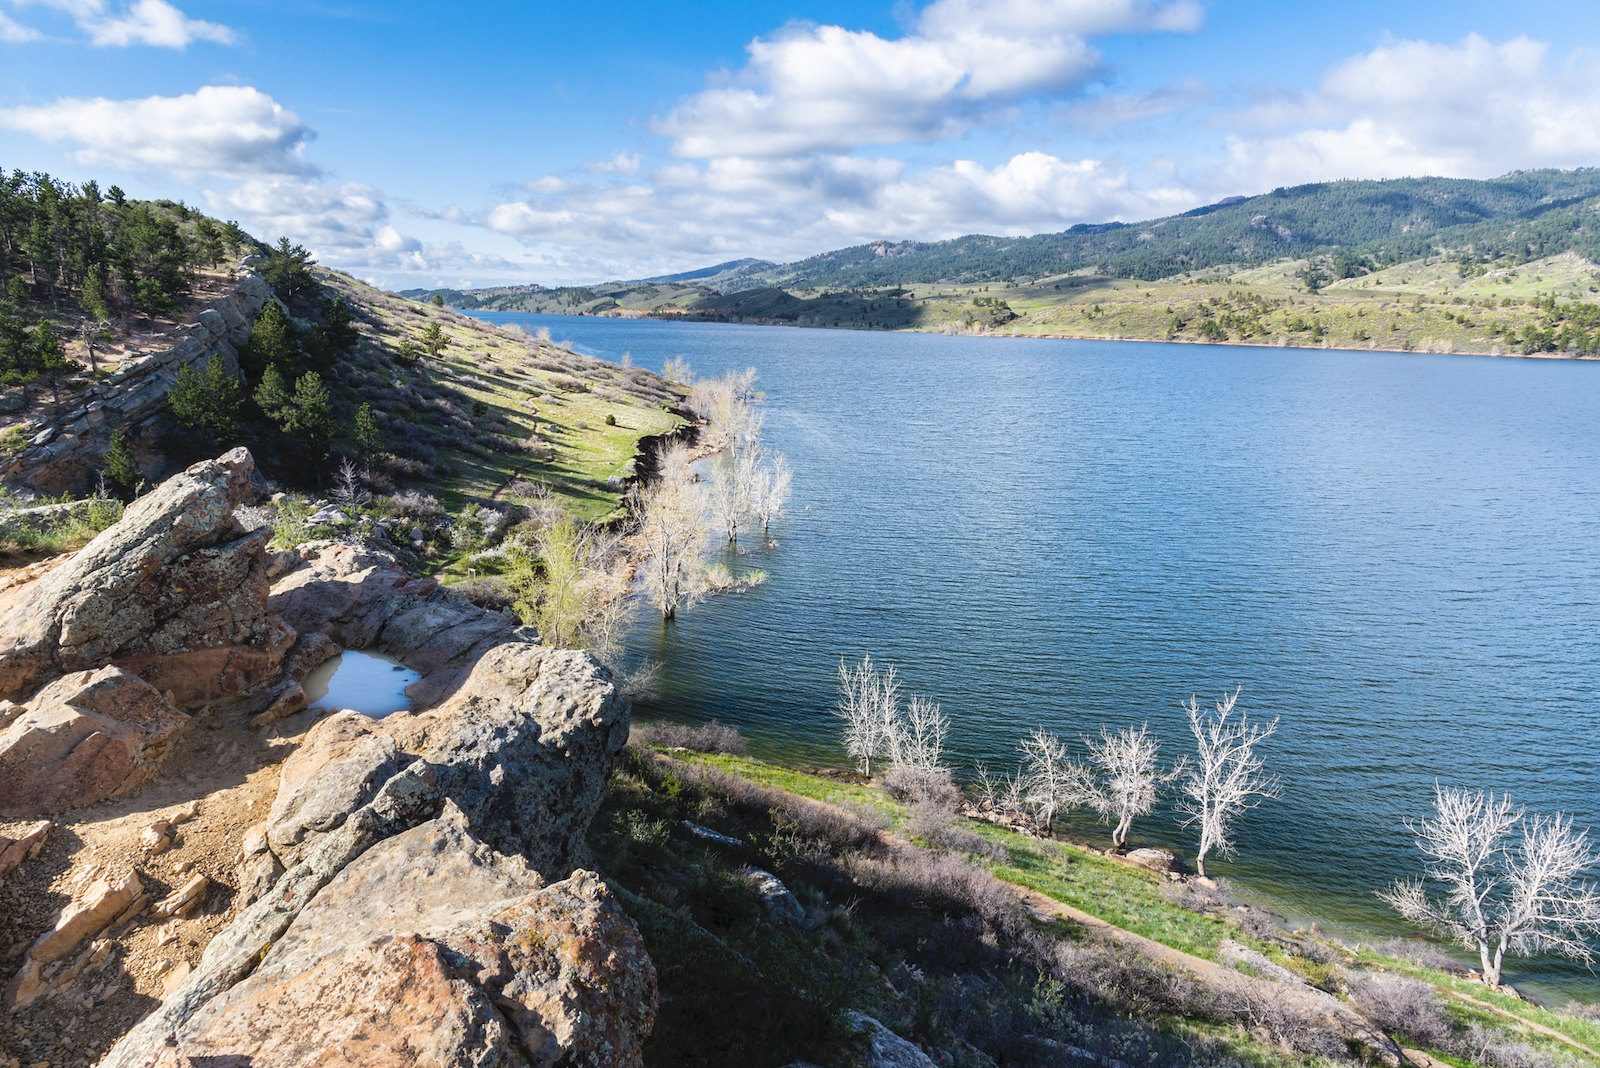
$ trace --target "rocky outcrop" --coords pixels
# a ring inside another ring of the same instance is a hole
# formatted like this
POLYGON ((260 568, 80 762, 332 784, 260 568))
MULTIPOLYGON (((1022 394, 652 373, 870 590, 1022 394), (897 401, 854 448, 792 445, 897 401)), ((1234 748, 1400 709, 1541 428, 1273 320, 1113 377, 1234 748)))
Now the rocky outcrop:
POLYGON ((0 834, 0 886, 4 883, 5 877, 18 868, 25 861, 36 855, 42 849, 47 835, 52 825, 49 820, 40 820, 24 827, 10 835, 0 834))
POLYGON ((12 487, 29 487, 42 493, 83 495, 92 492, 113 430, 122 429, 148 477, 158 479, 168 471, 161 445, 167 410, 167 397, 182 367, 201 365, 213 355, 220 355, 231 371, 237 372, 237 353, 247 340, 256 317, 272 296, 270 287, 258 274, 242 272, 233 290, 200 312, 168 349, 126 357, 115 373, 78 393, 60 419, 25 427, 34 443, 14 454, 0 456, 0 481, 12 487))
POLYGON ((247 494, 254 463, 246 449, 236 449, 218 459, 197 464, 129 506, 121 520, 39 582, 0 593, 0 698, 16 700, 50 679, 65 673, 114 665, 145 680, 183 709, 236 698, 274 676, 295 634, 267 610, 266 531, 245 532, 234 518, 234 510, 247 494))
POLYGON ((316 542, 273 558, 271 608, 302 636, 320 632, 345 649, 375 649, 398 659, 426 677, 408 689, 414 708, 426 708, 445 698, 466 676, 485 651, 512 638, 534 639, 532 629, 518 628, 501 613, 487 611, 446 590, 434 580, 408 576, 393 555, 377 549, 338 542, 316 542))
POLYGON ((218 1063, 213 1058, 250 1054, 252 1064, 407 1063, 435 1057, 440 1063, 636 1065, 655 1007, 655 977, 636 930, 596 877, 573 869, 583 857, 583 838, 627 735, 628 708, 603 668, 585 654, 511 640, 502 622, 499 644, 483 654, 447 700, 427 711, 371 720, 353 713, 334 714, 315 726, 284 770, 269 819, 247 836, 239 881, 246 906, 167 1001, 107 1056, 105 1066, 218 1063))
POLYGON ((81 804, 119 794, 151 780, 169 739, 189 726, 190 717, 172 708, 153 687, 118 667, 69 674, 46 687, 28 703, 5 713, 0 734, 0 816, 33 816, 56 813, 81 804))
POLYGON ((581 871, 547 888, 519 861, 498 854, 472 837, 463 813, 449 805, 441 816, 376 845, 350 864, 299 914, 250 976, 210 1000, 142 1048, 124 1042, 103 1063, 195 1066, 247 1055, 254 1068, 334 1063, 370 1065, 637 1065, 656 1010, 655 973, 635 928, 595 875, 581 871))

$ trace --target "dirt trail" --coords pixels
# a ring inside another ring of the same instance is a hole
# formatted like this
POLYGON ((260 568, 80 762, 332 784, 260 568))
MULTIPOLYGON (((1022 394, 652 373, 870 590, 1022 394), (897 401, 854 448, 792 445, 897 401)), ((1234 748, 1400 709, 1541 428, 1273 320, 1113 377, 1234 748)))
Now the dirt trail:
POLYGON ((1600 1052, 1577 1041, 1564 1033, 1472 996, 1455 990, 1443 989, 1443 992, 1456 999, 1516 1023, 1529 1031, 1554 1040, 1582 1053, 1600 1063, 1600 1052))

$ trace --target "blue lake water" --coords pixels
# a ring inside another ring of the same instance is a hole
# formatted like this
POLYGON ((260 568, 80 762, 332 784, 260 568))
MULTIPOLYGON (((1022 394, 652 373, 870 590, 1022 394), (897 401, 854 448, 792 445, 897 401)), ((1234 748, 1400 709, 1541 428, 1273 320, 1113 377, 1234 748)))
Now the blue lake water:
MULTIPOLYGON (((1403 933, 1372 892, 1418 866, 1403 820, 1427 813, 1434 781, 1507 791, 1536 811, 1564 810, 1600 832, 1600 364, 1413 354, 957 337, 483 313, 484 319, 546 327, 584 352, 654 368, 680 354, 703 376, 755 364, 768 395, 765 437, 796 469, 791 514, 774 527, 776 548, 749 547, 735 563, 770 572, 765 586, 698 605, 669 628, 641 612, 632 651, 665 664, 661 695, 642 712, 736 723, 762 751, 842 765, 829 708, 840 657, 898 664, 906 688, 936 696, 952 718, 956 759, 1009 767, 1019 738, 1039 723, 1066 736, 1148 720, 1174 758, 1188 748, 1182 701, 1243 687, 1240 707, 1256 718, 1282 717, 1268 762, 1284 779, 1284 796, 1247 818, 1238 837, 1241 856, 1214 869, 1299 923, 1314 919, 1352 939, 1403 933)), ((1579 966, 1544 960, 1508 965, 1508 977, 1548 996, 1600 998, 1600 981, 1579 966)), ((1164 811, 1134 826, 1133 840, 1192 850, 1192 838, 1164 811)))

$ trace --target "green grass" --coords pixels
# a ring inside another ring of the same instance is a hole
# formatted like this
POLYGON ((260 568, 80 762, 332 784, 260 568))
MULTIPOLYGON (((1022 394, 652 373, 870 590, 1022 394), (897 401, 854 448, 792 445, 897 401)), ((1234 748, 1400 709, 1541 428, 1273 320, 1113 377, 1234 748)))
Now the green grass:
MULTIPOLYGON (((1011 863, 990 868, 998 878, 1039 892, 1121 928, 1197 956, 1214 959, 1223 938, 1249 942, 1235 926, 1219 918, 1202 915, 1170 903, 1160 895, 1163 877, 1065 843, 1035 839, 987 821, 962 820, 960 825, 1006 847, 1011 863)), ((906 808, 875 787, 822 777, 744 757, 696 755, 692 758, 762 785, 833 804, 869 806, 885 813, 897 829, 905 818, 906 808)))

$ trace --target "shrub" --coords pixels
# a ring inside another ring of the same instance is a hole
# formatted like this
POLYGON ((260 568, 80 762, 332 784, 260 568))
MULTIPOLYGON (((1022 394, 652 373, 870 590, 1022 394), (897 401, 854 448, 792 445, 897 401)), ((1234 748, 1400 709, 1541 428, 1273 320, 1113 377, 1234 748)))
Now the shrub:
POLYGON ((1370 1021, 1388 1033, 1402 1036, 1409 1044, 1423 1048, 1446 1049, 1453 1036, 1453 1029, 1439 1002, 1434 989, 1428 984, 1419 980, 1389 973, 1379 973, 1365 978, 1353 988, 1352 995, 1357 1009, 1370 1021))
POLYGON ((961 793, 954 783, 949 769, 944 767, 920 768, 903 765, 893 766, 879 778, 879 785, 895 800, 931 804, 953 811, 960 805, 961 793))
POLYGON ((680 748, 709 753, 744 756, 748 751, 745 741, 737 728, 713 720, 703 724, 687 724, 656 722, 632 724, 629 739, 631 744, 664 748, 680 748))
POLYGON ((491 611, 500 611, 511 608, 515 598, 509 586, 501 579, 491 576, 470 578, 449 587, 454 591, 478 607, 491 611))

